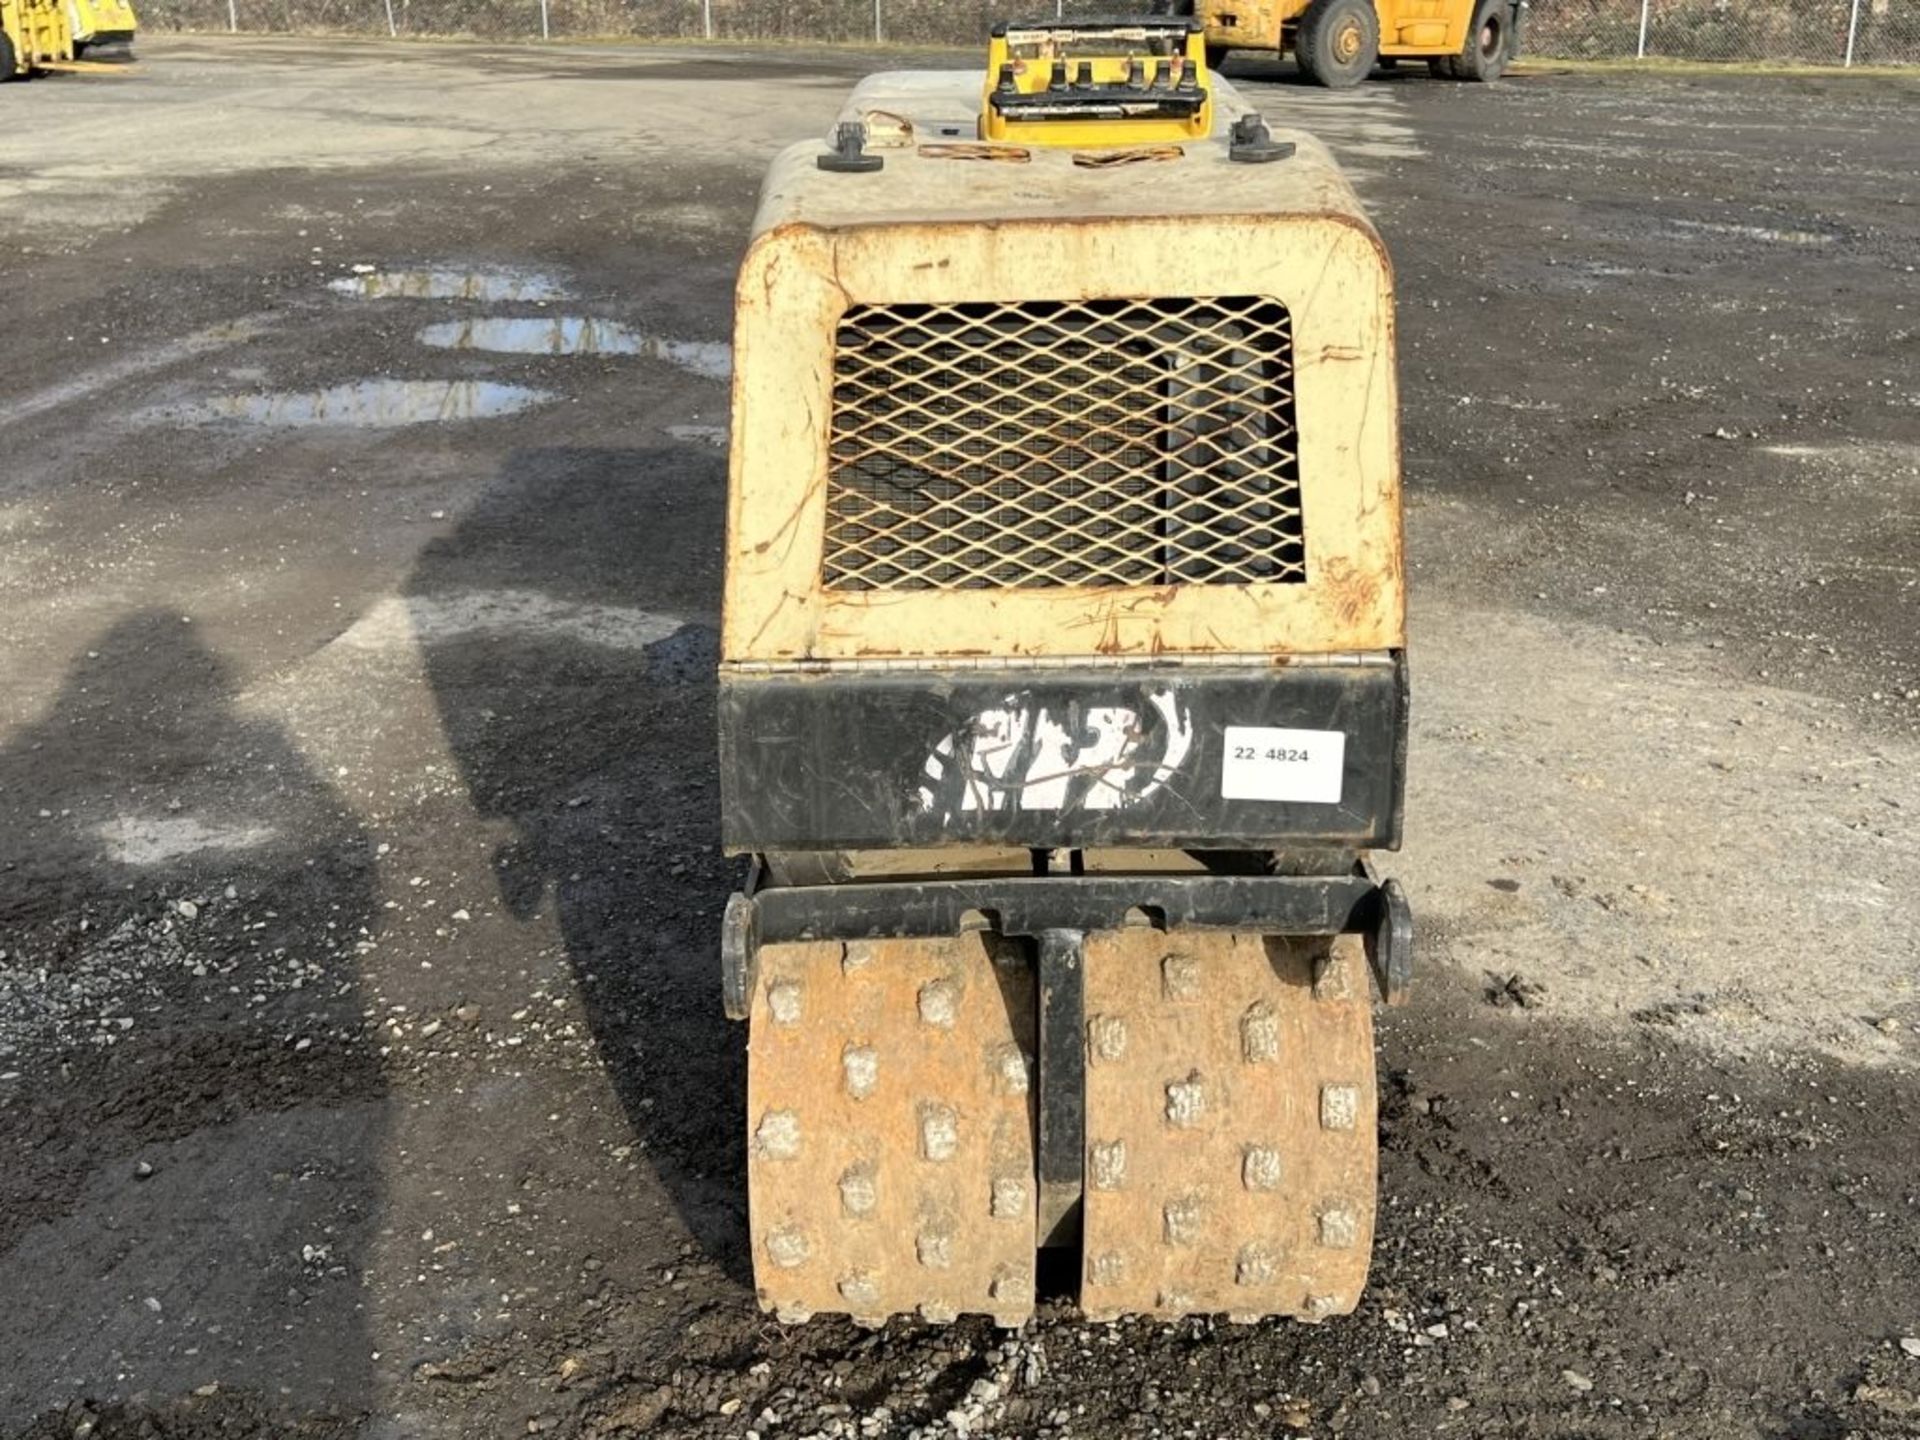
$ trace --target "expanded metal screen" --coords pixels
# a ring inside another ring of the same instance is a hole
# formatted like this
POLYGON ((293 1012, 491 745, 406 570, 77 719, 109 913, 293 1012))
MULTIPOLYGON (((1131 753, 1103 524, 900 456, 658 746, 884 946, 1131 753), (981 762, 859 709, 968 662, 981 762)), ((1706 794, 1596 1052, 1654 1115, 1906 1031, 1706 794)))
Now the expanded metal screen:
POLYGON ((1295 583, 1305 580, 1290 319, 1282 304, 1257 297, 863 305, 848 310, 837 327, 823 580, 829 590, 936 590, 1121 585, 1295 583))

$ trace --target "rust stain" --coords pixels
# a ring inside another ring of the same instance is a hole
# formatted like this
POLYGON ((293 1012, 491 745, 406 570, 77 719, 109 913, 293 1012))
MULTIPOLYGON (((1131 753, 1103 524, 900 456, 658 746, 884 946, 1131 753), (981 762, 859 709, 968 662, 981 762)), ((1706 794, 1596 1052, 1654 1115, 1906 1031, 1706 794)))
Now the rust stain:
POLYGON ((1124 647, 1120 631, 1119 605, 1110 599, 1104 598, 1083 612, 1081 616, 1070 628, 1097 628, 1100 632, 1099 637, 1092 644, 1092 652, 1105 655, 1119 654, 1124 647))
MULTIPOLYGON (((855 659, 884 658, 921 658, 910 656, 898 646, 868 646, 855 646, 853 653, 855 659)), ((925 657, 931 663, 950 658, 988 658, 991 652, 984 648, 970 647, 941 647, 938 656, 925 657)))
POLYGON ((789 590, 782 589, 779 598, 763 620, 758 630, 748 639, 744 653, 750 656, 755 655, 758 643, 768 630, 780 616, 790 602, 801 602, 805 598, 789 590))
POLYGON ((1373 615, 1379 604, 1382 574, 1379 569, 1358 567, 1346 556, 1333 556, 1324 561, 1316 586, 1321 602, 1343 627, 1356 628, 1373 615))
POLYGON ((1076 167, 1094 169, 1107 169, 1142 163, 1153 163, 1179 160, 1186 153, 1181 146, 1168 144, 1113 151, 1089 152, 1074 152, 1072 162, 1076 167))
POLYGON ((781 259, 785 252, 783 247, 769 247, 767 259, 756 268, 761 288, 761 304, 770 309, 774 304, 775 275, 781 265, 781 259))
POLYGON ((929 143, 918 146, 917 152, 922 158, 1024 164, 1031 160, 1031 151, 1024 147, 974 142, 958 143, 929 143))
MULTIPOLYGON (((989 216, 969 223, 967 228, 986 237, 1037 231, 1057 240, 1070 236, 1082 244, 1098 241, 1104 233, 1119 234, 1164 231, 1174 238, 1192 228, 1191 216, 1157 216, 1077 215, 1066 219, 1056 216, 989 216)), ((956 236, 952 223, 915 220, 863 220, 842 225, 801 221, 786 221, 762 237, 793 231, 811 232, 830 242, 901 244, 903 240, 930 246, 952 244, 956 236)), ((1289 224, 1325 223, 1352 232, 1376 256, 1391 293, 1391 271, 1384 243, 1366 218, 1331 208, 1287 211, 1289 224)), ((1272 224, 1274 215, 1255 211, 1224 211, 1203 217, 1210 228, 1257 230, 1272 224)), ((1090 277, 1086 293, 1093 293, 1096 287, 1090 277)))
POLYGON ((827 249, 830 262, 831 278, 833 286, 839 298, 840 312, 842 316, 851 303, 849 292, 841 273, 842 258, 840 245, 836 239, 828 242, 827 249))
POLYGON ((866 111, 865 116, 871 133, 880 129, 873 123, 881 119, 899 126, 900 138, 907 144, 913 144, 915 128, 910 117, 899 112, 877 108, 866 111))
POLYGON ((752 552, 757 555, 765 554, 797 529, 800 516, 817 486, 809 485, 799 496, 778 527, 772 534, 752 547, 752 552))

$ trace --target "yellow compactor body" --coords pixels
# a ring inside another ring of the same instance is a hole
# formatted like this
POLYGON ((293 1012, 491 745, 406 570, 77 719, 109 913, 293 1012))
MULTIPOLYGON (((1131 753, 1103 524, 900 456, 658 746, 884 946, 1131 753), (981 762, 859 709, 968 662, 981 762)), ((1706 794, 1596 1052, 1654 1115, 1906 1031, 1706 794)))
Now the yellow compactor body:
POLYGON ((1404 992, 1411 938, 1404 900, 1367 857, 1399 844, 1407 700, 1392 280, 1383 246, 1326 150, 1305 134, 1271 133, 1204 64, 1198 28, 1161 20, 1133 25, 1008 27, 986 75, 908 72, 873 76, 854 92, 830 141, 796 144, 773 163, 738 286, 728 544, 719 700, 724 843, 753 864, 727 910, 722 952, 729 1012, 750 1022, 749 1180, 755 1274, 763 1305, 782 1316, 986 1313, 1015 1325, 1033 1310, 1040 1249, 1077 1252, 1079 1302, 1089 1314, 1336 1315, 1358 1303, 1376 1210, 1372 995, 1404 992))

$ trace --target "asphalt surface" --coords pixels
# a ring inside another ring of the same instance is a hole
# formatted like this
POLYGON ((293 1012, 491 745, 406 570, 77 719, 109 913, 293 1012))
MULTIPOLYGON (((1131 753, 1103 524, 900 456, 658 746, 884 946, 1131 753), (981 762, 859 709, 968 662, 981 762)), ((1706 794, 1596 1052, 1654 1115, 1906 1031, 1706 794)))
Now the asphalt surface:
POLYGON ((1904 80, 1553 72, 1472 88, 1402 74, 1335 97, 1247 61, 1229 70, 1270 116, 1327 138, 1373 210, 1397 262, 1417 696, 1405 879, 1423 929, 1415 1003, 1380 1020, 1383 1210, 1371 1291, 1356 1316, 1323 1325, 1083 1325, 1057 1301, 1029 1328, 775 1326, 754 1309, 744 1231, 743 1035, 719 1015, 715 929, 735 870, 718 855, 711 682, 722 536, 729 287, 767 155, 825 125, 852 80, 900 55, 156 39, 137 74, 5 86, 0 203, 0 1435, 594 1435, 1892 1436, 1920 1434, 1920 1130, 1914 904, 1920 715, 1920 216, 1914 207, 1920 88, 1904 80))

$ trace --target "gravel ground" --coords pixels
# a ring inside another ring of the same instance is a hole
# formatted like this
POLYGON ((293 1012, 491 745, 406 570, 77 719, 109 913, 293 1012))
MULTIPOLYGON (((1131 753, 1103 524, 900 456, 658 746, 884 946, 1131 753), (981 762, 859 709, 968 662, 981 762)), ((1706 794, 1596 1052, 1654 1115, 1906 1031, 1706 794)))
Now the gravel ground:
POLYGON ((8 86, 7 103, 35 120, 1 147, 0 606, 0 1316, 0 1434, 416 1436, 1920 1436, 1920 1201, 1913 901, 1920 697, 1914 83, 1759 76, 1526 74, 1491 88, 1400 77, 1336 97, 1244 60, 1231 71, 1274 120, 1322 133, 1357 177, 1398 265, 1417 685, 1406 880, 1423 935, 1415 1004, 1381 1018, 1382 1212, 1373 1282, 1359 1314, 1333 1323, 1084 1326, 1057 1300, 1028 1328, 775 1326, 754 1310, 744 1237, 742 1034, 719 1016, 714 929, 735 872, 717 853, 710 686, 720 561, 729 284, 767 154, 822 125, 871 57, 840 53, 163 40, 134 77, 8 86), (582 320, 607 344, 549 354, 582 320))

